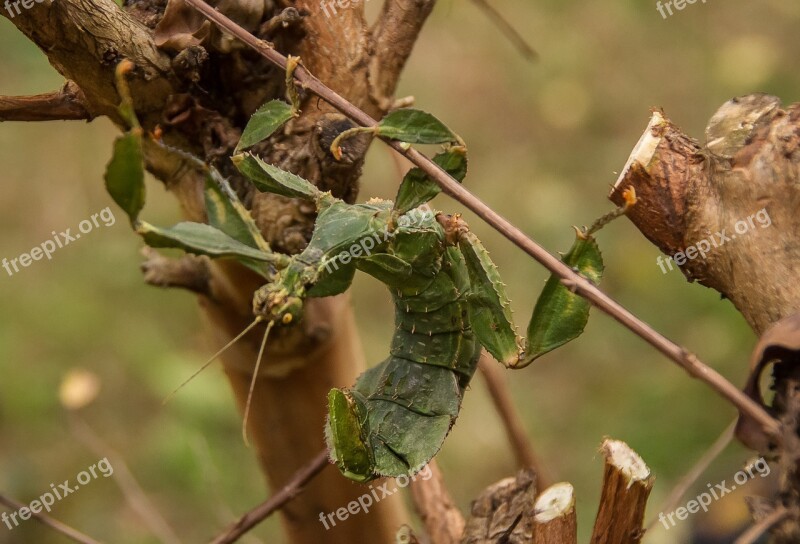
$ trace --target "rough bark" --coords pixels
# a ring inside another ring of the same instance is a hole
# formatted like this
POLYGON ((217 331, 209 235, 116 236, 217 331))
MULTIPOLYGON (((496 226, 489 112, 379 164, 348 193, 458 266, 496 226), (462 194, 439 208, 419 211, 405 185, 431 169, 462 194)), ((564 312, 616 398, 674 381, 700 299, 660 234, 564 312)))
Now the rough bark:
POLYGON ((504 542, 510 544, 528 544, 532 538, 534 511, 532 507, 536 494, 536 476, 531 469, 523 469, 516 476, 504 479, 486 488, 472 503, 470 515, 465 528, 461 544, 492 544, 498 542, 504 542))
MULTIPOLYGON (((125 57, 137 66, 129 78, 135 109, 145 131, 161 126, 166 143, 196 153, 227 175, 275 249, 296 253, 305 245, 313 226, 313 208, 285 198, 255 193, 227 161, 250 114, 264 101, 284 95, 284 75, 212 28, 204 38, 176 33, 173 27, 158 26, 167 3, 161 0, 128 0, 123 10, 110 0, 68 0, 39 4, 10 21, 43 51, 53 66, 69 81, 70 100, 58 93, 39 98, 39 119, 107 117, 122 126, 116 107, 120 101, 114 83, 114 67, 125 57)), ((333 386, 348 386, 365 366, 347 297, 309 301, 303 324, 274 332, 255 391, 249 432, 270 486, 276 490, 322 448, 326 392, 333 386)), ((388 0, 373 34, 366 26, 361 2, 327 18, 317 0, 228 3, 222 1, 216 6, 285 53, 300 55, 305 66, 332 88, 376 118, 386 113, 401 71, 434 0, 388 0), (284 18, 288 25, 268 21, 290 6, 304 16, 284 18)), ((334 161, 327 148, 332 138, 352 124, 322 101, 301 92, 302 114, 272 139, 254 148, 266 159, 296 173, 352 202, 369 138, 351 140, 343 161, 334 161)), ((320 512, 336 511, 366 491, 348 482, 329 468, 286 510, 283 520, 292 542, 390 541, 404 516, 397 500, 381 502, 368 515, 356 516, 328 532, 317 520, 320 512)), ((252 320, 251 298, 260 281, 242 266, 214 262, 202 270, 161 266, 160 283, 195 290, 211 324, 211 347, 223 345, 252 320), (192 279, 181 286, 180 277, 192 279)), ((145 150, 147 167, 176 196, 187 220, 203 221, 206 217, 202 199, 203 179, 175 157, 152 145, 145 150)), ((222 361, 240 407, 244 404, 262 330, 255 330, 224 356, 222 361)), ((20 119, 19 103, 0 103, 0 120, 20 119)), ((181 12, 179 23, 198 22, 190 10, 181 12)), ((29 120, 36 108, 27 103, 24 113, 29 120)))
POLYGON ((598 511, 591 539, 591 544, 632 544, 640 542, 644 535, 643 520, 646 505, 653 483, 649 469, 639 455, 623 442, 606 439, 601 448, 605 461, 603 487, 598 511))
POLYGON ((741 312, 756 334, 763 335, 751 361, 751 375, 745 390, 755 400, 763 404, 758 380, 765 365, 776 360, 790 364, 776 364, 772 386, 777 395, 770 410, 785 426, 779 445, 769 439, 755 422, 741 414, 736 434, 744 443, 777 460, 781 473, 781 495, 777 502, 788 508, 787 518, 773 529, 774 542, 795 542, 799 533, 798 514, 800 491, 798 464, 800 457, 796 430, 800 427, 799 381, 796 360, 796 313, 800 307, 800 288, 795 271, 800 258, 800 215, 796 212, 800 203, 800 103, 783 108, 779 99, 762 93, 734 98, 721 106, 707 124, 703 146, 682 132, 661 113, 656 111, 609 197, 620 203, 622 190, 634 186, 639 200, 628 216, 644 235, 668 255, 684 253, 679 266, 688 279, 717 290, 741 312), (710 247, 703 256, 697 250, 705 240, 710 247))
POLYGON ((706 143, 702 147, 657 111, 609 197, 620 204, 623 190, 630 186, 635 188, 639 200, 627 215, 647 238, 669 256, 689 250, 695 255, 693 259, 687 258, 680 268, 688 278, 718 291, 732 302, 759 335, 772 323, 795 312, 800 305, 800 284, 794 280, 794 271, 800 255, 800 216, 796 212, 800 203, 800 183, 798 166, 800 137, 800 104, 782 109, 778 98, 765 95, 749 95, 728 101, 712 117, 706 129, 706 143), (770 225, 765 227, 752 216, 766 209, 770 225), (707 240, 710 247, 705 256, 689 249, 707 240))

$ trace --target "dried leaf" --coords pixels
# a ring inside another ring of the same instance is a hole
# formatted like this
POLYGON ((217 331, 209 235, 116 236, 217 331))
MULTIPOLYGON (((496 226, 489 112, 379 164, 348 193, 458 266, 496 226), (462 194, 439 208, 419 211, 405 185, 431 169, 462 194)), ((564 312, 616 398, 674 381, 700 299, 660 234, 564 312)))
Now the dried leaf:
MULTIPOLYGON (((751 356, 750 365, 750 374, 744 389, 745 394, 765 408, 769 409, 765 405, 760 386, 762 375, 770 363, 795 365, 800 364, 800 312, 779 320, 763 333, 751 356)), ((742 443, 751 448, 760 451, 764 451, 768 448, 769 439, 758 422, 741 413, 738 420, 736 431, 736 436, 742 443)))

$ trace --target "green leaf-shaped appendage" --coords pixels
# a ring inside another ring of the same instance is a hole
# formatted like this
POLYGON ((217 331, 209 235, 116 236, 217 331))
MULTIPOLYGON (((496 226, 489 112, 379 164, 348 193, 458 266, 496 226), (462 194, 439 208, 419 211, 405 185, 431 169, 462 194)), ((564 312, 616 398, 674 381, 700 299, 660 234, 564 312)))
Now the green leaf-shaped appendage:
POLYGON ((248 246, 268 252, 270 251, 269 245, 264 239, 248 210, 243 205, 225 179, 214 171, 206 177, 205 201, 209 224, 236 240, 248 246))
POLYGON ((273 193, 294 198, 302 198, 310 200, 316 199, 321 193, 317 187, 301 177, 265 162, 249 153, 235 155, 232 160, 239 171, 251 180, 260 191, 273 193))
MULTIPOLYGON (((418 168, 413 168, 405 176, 399 188, 395 203, 394 209, 401 214, 409 211, 429 201, 441 192, 441 188, 424 172, 418 168)), ((433 157, 434 162, 459 182, 462 182, 467 172, 467 160, 466 149, 461 146, 455 146, 433 157)))
POLYGON ((495 359, 507 366, 513 366, 519 359, 519 348, 509 301, 496 266, 492 261, 483 245, 472 232, 467 232, 459 241, 459 248, 462 252, 470 280, 470 292, 468 300, 472 309, 471 324, 479 341, 495 359))
POLYGON ((411 109, 398 109, 390 113, 379 122, 377 132, 380 136, 412 144, 434 144, 454 142, 460 140, 453 132, 433 115, 419 110, 411 109))
POLYGON ((374 468, 375 462, 368 438, 364 433, 368 431, 366 424, 366 409, 363 399, 358 392, 348 390, 332 389, 328 395, 329 416, 326 428, 326 437, 334 461, 345 476, 355 481, 364 482, 374 479, 374 468))
POLYGON ((127 214, 131 223, 135 223, 145 203, 144 169, 143 160, 141 130, 134 130, 116 139, 112 158, 107 167, 105 175, 105 182, 107 190, 112 198, 127 214))
POLYGON ((252 115, 245 128, 234 152, 234 156, 241 151, 262 141, 270 136, 285 123, 295 115, 292 106, 280 100, 273 100, 263 105, 252 115))
MULTIPOLYGON (((584 298, 572 292, 563 285, 559 276, 552 275, 548 280, 537 302, 528 328, 524 359, 520 366, 524 366, 552 350, 578 337, 583 331, 587 323, 591 304, 584 298)), ((601 254, 595 238, 578 233, 570 251, 562 258, 563 262, 594 283, 599 284, 604 268, 601 254)))
POLYGON ((232 238, 223 232, 207 224, 190 222, 182 222, 168 228, 160 228, 140 220, 136 227, 137 232, 141 235, 149 246, 156 248, 178 248, 190 253, 218 258, 223 257, 228 257, 243 261, 272 261, 272 255, 248 246, 232 238))

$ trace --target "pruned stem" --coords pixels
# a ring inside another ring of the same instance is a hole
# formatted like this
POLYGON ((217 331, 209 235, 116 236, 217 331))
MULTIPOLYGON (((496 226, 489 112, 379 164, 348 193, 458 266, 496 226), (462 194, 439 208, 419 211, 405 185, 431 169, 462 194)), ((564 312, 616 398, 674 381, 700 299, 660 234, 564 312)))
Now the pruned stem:
POLYGON ((601 447, 605 460, 603 487, 598 511, 591 539, 591 544, 624 544, 640 542, 644 534, 643 519, 646 505, 653 483, 650 470, 638 454, 622 441, 606 439, 601 447))
POLYGON ((571 484, 563 482, 552 485, 539 495, 534 505, 534 511, 533 538, 530 544, 577 544, 577 520, 575 506, 574 488, 571 484))

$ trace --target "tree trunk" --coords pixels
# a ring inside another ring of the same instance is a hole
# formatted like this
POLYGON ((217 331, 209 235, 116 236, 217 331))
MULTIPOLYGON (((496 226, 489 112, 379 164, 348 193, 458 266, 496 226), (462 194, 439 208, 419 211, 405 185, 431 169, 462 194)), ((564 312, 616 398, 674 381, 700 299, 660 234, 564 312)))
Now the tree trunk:
MULTIPOLYGON (((53 66, 70 82, 61 95, 72 100, 66 107, 54 107, 60 96, 57 92, 30 102, 1 103, 0 120, 108 117, 122 128, 123 122, 116 109, 120 101, 114 82, 114 68, 125 57, 136 65, 129 78, 136 111, 145 131, 162 128, 165 142, 200 156, 227 175, 274 249, 296 253, 305 245, 313 227, 313 208, 290 199, 258 193, 238 175, 228 159, 250 114, 265 101, 283 96, 285 75, 213 28, 203 40, 203 19, 179 0, 170 0, 171 18, 164 17, 165 2, 157 0, 128 0, 123 10, 111 0, 62 0, 37 6, 10 21, 43 51, 53 66)), ((365 365, 347 296, 308 301, 304 321, 294 328, 274 331, 257 383, 249 420, 249 432, 270 487, 276 489, 322 450, 327 391, 332 387, 351 385, 365 365)), ((367 29, 361 2, 328 16, 320 3, 312 0, 266 2, 266 10, 259 4, 221 2, 216 7, 286 54, 300 55, 304 65, 324 82, 377 119, 388 111, 399 76, 422 26, 435 3, 431 0, 386 0, 375 28, 367 29)), ((353 139, 342 161, 335 161, 328 150, 331 139, 352 124, 322 101, 301 93, 301 115, 290 122, 285 130, 253 149, 267 160, 304 177, 350 202, 354 201, 368 139, 353 139)), ((405 516, 399 500, 376 503, 369 515, 355 516, 327 531, 318 516, 346 506, 369 489, 350 483, 330 467, 284 510, 283 522, 293 543, 390 541, 405 516)), ((165 278, 167 269, 151 259, 145 269, 152 284, 185 287, 200 294, 199 300, 211 323, 213 347, 225 344, 252 320, 251 298, 260 280, 238 264, 197 261, 201 271, 165 278), (191 277, 191 284, 182 285, 178 278, 191 277)), ((203 178, 173 156, 152 145, 145 149, 147 167, 177 197, 187 220, 204 221, 203 178)), ((263 328, 255 330, 222 357, 239 408, 244 406, 263 328)))

